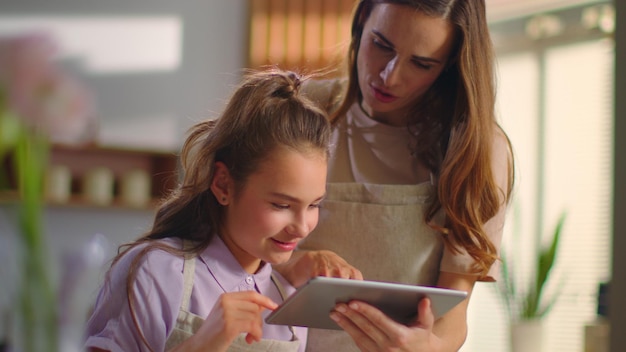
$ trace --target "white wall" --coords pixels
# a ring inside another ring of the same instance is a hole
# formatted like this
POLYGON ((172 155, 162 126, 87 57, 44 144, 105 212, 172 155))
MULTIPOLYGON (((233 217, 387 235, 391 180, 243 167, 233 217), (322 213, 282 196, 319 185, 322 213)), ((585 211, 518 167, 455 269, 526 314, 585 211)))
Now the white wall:
POLYGON ((189 1, 141 0, 131 2, 115 0, 105 2, 94 0, 26 0, 18 2, 0 2, 0 35, 29 30, 43 30, 51 34, 59 46, 61 64, 90 88, 94 92, 100 127, 99 141, 105 144, 166 149, 176 149, 187 128, 196 120, 218 111, 245 63, 247 30, 247 0, 216 1, 189 1))
MULTIPOLYGON (((0 2, 0 34, 12 31, 9 24, 42 19, 62 27, 82 18, 93 19, 91 25, 102 19, 157 18, 177 19, 179 24, 173 31, 180 34, 175 54, 177 58, 176 65, 158 69, 100 72, 88 69, 86 55, 69 55, 70 62, 64 61, 64 65, 83 80, 94 91, 102 132, 99 137, 105 142, 135 147, 177 150, 187 128, 196 120, 211 116, 220 111, 245 62, 247 27, 247 0, 172 1, 166 0, 136 0, 131 2, 123 0, 100 1, 94 0, 25 0, 0 2)), ((45 229, 50 257, 50 267, 56 286, 60 277, 61 260, 64 254, 81 248, 97 233, 104 235, 108 244, 106 256, 113 257, 118 245, 130 241, 143 233, 152 222, 153 212, 118 208, 79 207, 75 206, 62 207, 56 206, 45 209, 45 229)), ((17 217, 14 204, 3 203, 0 207, 0 343, 7 323, 2 319, 11 304, 8 300, 15 287, 14 279, 18 270, 15 243, 17 217)), ((81 295, 76 299, 79 306, 93 299, 104 270, 91 270, 88 277, 79 282, 81 295)), ((93 36, 86 45, 107 45, 105 38, 117 29, 114 24, 103 28, 102 36, 93 36)), ((125 35, 117 35, 119 39, 108 45, 121 43, 132 35, 130 31, 125 35)))

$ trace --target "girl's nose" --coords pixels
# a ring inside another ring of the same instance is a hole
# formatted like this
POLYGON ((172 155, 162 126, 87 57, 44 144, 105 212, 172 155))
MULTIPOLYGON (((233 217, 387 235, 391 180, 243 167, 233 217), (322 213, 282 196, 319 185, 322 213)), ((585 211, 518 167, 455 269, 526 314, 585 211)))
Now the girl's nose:
POLYGON ((311 230, 308 219, 307 214, 300 214, 295 216, 293 221, 287 228, 287 232, 291 235, 295 237, 303 238, 307 236, 311 230))

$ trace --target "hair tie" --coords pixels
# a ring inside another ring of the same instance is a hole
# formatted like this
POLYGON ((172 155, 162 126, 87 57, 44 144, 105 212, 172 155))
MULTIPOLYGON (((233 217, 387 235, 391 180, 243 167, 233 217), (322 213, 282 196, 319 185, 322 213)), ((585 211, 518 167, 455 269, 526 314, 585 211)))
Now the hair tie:
POLYGON ((300 76, 294 72, 288 71, 286 75, 276 75, 276 77, 280 77, 287 81, 281 81, 279 87, 270 95, 273 97, 277 97, 285 99, 288 99, 292 97, 296 94, 301 83, 300 76))
POLYGON ((301 84, 301 80, 299 75, 296 73, 292 71, 289 71, 288 76, 291 80, 292 81, 294 86, 294 90, 297 92, 301 84))

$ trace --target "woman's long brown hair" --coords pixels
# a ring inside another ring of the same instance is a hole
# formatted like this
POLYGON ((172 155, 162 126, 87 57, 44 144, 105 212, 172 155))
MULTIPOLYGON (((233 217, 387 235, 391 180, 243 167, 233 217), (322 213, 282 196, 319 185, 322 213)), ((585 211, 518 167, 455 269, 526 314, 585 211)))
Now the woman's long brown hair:
POLYGON ((502 134, 511 148, 508 139, 497 123, 495 116, 495 96, 494 53, 487 24, 484 0, 362 0, 357 3, 353 13, 352 36, 347 58, 347 67, 349 79, 344 98, 330 117, 334 125, 344 117, 352 105, 362 99, 359 87, 356 61, 364 26, 375 5, 383 3, 403 5, 431 16, 448 20, 455 28, 455 44, 446 68, 414 108, 408 125, 413 135, 412 153, 426 164, 437 179, 437 194, 424 218, 427 223, 432 224, 436 213, 443 209, 446 215, 445 223, 435 226, 445 233, 444 240, 449 249, 457 253, 463 248, 475 261, 474 271, 484 276, 498 256, 497 250, 486 234, 484 228, 485 222, 495 216, 499 209, 509 201, 513 186, 513 162, 510 156, 508 189, 500 189, 495 181, 491 166, 492 154, 492 144, 496 134, 502 134))

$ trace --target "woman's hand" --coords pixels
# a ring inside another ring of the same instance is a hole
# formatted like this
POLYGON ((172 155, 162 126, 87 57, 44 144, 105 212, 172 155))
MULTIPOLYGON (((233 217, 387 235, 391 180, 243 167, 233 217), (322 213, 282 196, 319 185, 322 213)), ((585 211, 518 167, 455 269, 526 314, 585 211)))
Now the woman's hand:
POLYGON ((250 343, 261 340, 263 321, 261 313, 264 309, 274 310, 278 305, 267 297, 253 291, 242 291, 222 294, 202 325, 194 335, 180 345, 176 347, 175 351, 226 351, 236 337, 242 333, 246 333, 246 341, 250 343))
POLYGON ((414 323, 408 326, 395 322, 378 309, 361 301, 353 301, 348 304, 340 303, 331 314, 331 318, 344 330, 350 335, 361 351, 441 351, 443 345, 441 340, 433 332, 435 319, 432 311, 430 299, 424 298, 418 304, 418 318, 414 323))
POLYGON ((290 260, 286 263, 272 266, 295 287, 300 287, 313 277, 321 276, 345 278, 361 280, 363 279, 362 273, 334 252, 327 250, 299 250, 294 252, 290 260))
POLYGON ((379 351, 383 350, 402 351, 458 351, 465 341, 467 334, 467 309, 473 288, 476 281, 477 276, 445 272, 440 272, 437 287, 460 290, 468 292, 468 297, 435 321, 430 299, 422 299, 418 304, 418 319, 408 327, 392 320, 375 307, 362 302, 352 302, 348 305, 340 303, 330 317, 338 319, 337 323, 349 334, 362 351, 379 351))

